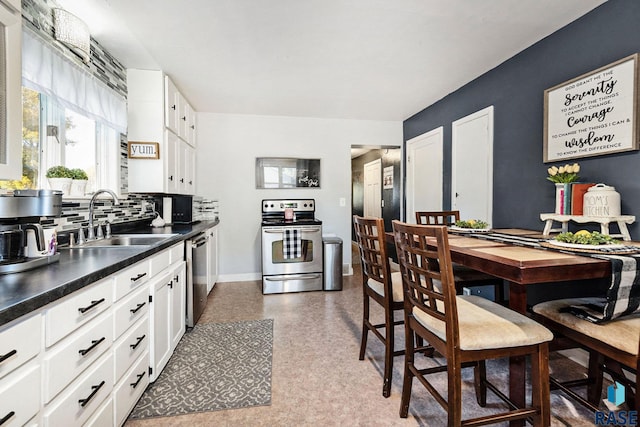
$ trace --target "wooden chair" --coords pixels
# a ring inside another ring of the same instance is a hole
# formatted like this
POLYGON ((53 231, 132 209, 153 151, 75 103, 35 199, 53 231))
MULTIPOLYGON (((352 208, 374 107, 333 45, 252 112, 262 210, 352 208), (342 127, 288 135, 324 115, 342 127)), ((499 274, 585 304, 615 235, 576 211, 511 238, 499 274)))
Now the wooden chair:
POLYGON ((627 405, 637 411, 640 407, 640 377, 636 375, 640 367, 640 315, 627 315, 599 325, 579 318, 568 312, 567 308, 573 305, 585 305, 593 302, 591 298, 570 298, 539 303, 533 307, 534 317, 554 332, 555 337, 550 349, 557 350, 577 347, 585 349, 589 355, 587 378, 560 382, 557 378, 550 378, 552 388, 557 388, 592 410, 597 411, 602 398, 603 372, 609 373, 614 380, 625 386, 627 405), (574 386, 586 385, 587 386, 586 399, 573 390, 574 386), (625 371, 635 374, 635 381, 625 375, 625 371))
POLYGON ((395 326, 403 324, 402 320, 395 321, 394 313, 403 310, 402 280, 399 272, 391 272, 386 248, 384 223, 382 218, 365 218, 358 216, 353 216, 354 227, 361 260, 363 297, 363 319, 361 343, 359 359, 364 360, 367 343, 368 332, 370 331, 384 343, 385 349, 383 383, 383 397, 389 397, 391 388, 393 367, 393 357, 404 354, 404 350, 395 350, 394 345, 395 336, 394 331, 395 326), (370 300, 377 302, 384 310, 384 323, 374 324, 370 322, 370 300), (384 335, 379 331, 384 328, 384 335))
POLYGON ((404 377, 400 413, 400 417, 407 417, 409 408, 413 377, 417 378, 448 413, 448 426, 478 425, 531 418, 534 426, 548 426, 550 422, 548 355, 548 343, 553 337, 549 330, 527 317, 486 299, 475 296, 456 296, 447 230, 446 226, 432 226, 414 225, 393 221, 394 236, 403 282, 406 347, 404 377), (531 406, 516 409, 512 402, 504 412, 473 419, 462 420, 462 385, 461 368, 475 365, 475 387, 478 404, 485 407, 487 387, 506 402, 508 398, 486 379, 485 359, 531 356, 531 375, 532 391, 531 406), (446 359, 446 365, 423 369, 418 369, 414 364, 415 349, 414 344, 417 337, 421 337, 446 359), (427 377, 431 374, 447 371, 447 399, 437 391, 427 377))
MULTIPOLYGON (((471 286, 494 285, 494 292, 495 302, 504 303, 504 289, 502 280, 495 277, 467 267, 459 264, 453 263, 454 278, 456 283, 456 289, 458 294, 463 294, 463 287, 471 286)), ((445 211, 415 211, 416 223, 424 225, 444 225, 449 226, 453 225, 460 220, 460 212, 457 210, 449 210, 445 211)))

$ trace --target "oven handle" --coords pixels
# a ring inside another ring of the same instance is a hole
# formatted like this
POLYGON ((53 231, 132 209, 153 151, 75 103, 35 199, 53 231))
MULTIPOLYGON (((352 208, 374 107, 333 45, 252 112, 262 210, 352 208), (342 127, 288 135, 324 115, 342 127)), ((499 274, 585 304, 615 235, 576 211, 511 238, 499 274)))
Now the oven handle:
MULTIPOLYGON (((263 232, 268 233, 280 233, 278 234, 284 233, 285 228, 270 228, 266 229, 263 229, 263 232)), ((320 232, 322 228, 318 227, 311 227, 307 228, 303 227, 300 227, 301 231, 304 232, 320 232)))
POLYGON ((310 280, 311 279, 317 279, 321 277, 321 275, 319 274, 292 274, 290 275, 273 277, 273 278, 267 276, 263 278, 267 281, 280 281, 287 280, 306 279, 310 280))

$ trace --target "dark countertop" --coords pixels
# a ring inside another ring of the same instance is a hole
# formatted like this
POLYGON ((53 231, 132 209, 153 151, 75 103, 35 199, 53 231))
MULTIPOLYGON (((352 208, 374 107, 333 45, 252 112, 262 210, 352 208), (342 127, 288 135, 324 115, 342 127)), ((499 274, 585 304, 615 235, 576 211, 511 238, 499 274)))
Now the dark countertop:
POLYGON ((0 326, 31 312, 59 299, 177 243, 186 240, 204 230, 218 224, 217 221, 203 221, 193 224, 184 224, 155 228, 149 226, 126 230, 127 234, 133 233, 178 234, 150 247, 116 247, 83 249, 79 248, 69 249, 61 248, 59 261, 51 264, 20 273, 0 275, 0 326))

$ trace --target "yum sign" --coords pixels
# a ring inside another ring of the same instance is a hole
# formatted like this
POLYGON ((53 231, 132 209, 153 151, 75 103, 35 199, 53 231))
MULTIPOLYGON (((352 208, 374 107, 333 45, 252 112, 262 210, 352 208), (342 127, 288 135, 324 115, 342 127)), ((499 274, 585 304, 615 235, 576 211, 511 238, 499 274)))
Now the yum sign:
POLYGON ((135 159, 159 159, 159 143, 155 142, 142 142, 128 141, 128 158, 135 159))

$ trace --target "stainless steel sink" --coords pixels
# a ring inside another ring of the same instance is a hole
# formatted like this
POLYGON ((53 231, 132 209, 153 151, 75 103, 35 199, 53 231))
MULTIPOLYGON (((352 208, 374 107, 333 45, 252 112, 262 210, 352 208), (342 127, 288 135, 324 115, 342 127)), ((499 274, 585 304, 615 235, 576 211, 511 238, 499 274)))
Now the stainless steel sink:
POLYGON ((120 234, 110 236, 112 237, 89 241, 82 245, 75 246, 75 248, 95 248, 118 247, 130 247, 135 246, 139 247, 152 246, 161 242, 177 234, 120 234))

